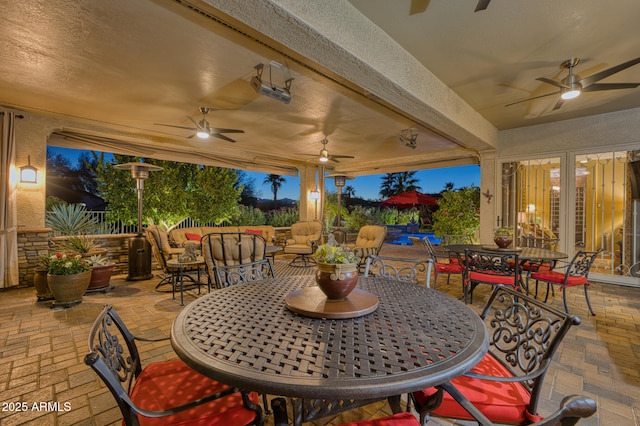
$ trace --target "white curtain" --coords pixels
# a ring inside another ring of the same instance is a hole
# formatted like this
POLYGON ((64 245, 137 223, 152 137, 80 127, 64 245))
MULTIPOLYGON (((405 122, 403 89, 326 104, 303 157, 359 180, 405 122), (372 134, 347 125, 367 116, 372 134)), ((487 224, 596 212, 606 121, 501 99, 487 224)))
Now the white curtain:
POLYGON ((0 288, 18 285, 19 281, 18 263, 16 189, 17 179, 15 165, 15 147, 14 128, 15 114, 11 112, 0 112, 0 131, 1 135, 0 146, 0 288))

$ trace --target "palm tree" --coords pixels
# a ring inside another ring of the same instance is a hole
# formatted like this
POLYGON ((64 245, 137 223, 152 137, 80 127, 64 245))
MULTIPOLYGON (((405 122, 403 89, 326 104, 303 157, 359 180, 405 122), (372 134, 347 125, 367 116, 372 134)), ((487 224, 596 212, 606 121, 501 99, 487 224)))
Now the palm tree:
POLYGON ((455 185, 454 184, 453 182, 446 182, 444 186, 443 192, 445 191, 449 191, 453 190, 455 185))
POLYGON ((343 192, 346 198, 351 198, 355 196, 355 188, 352 187, 354 186, 348 185, 343 188, 343 192))
POLYGON ((383 198, 387 198, 393 195, 399 194, 407 191, 418 190, 422 188, 418 185, 419 181, 415 176, 416 171, 406 171, 408 172, 387 173, 382 179, 380 194, 383 198))
POLYGON ((271 184, 271 189, 274 195, 274 210, 277 206, 277 194, 279 189, 285 181, 285 178, 279 175, 275 174, 269 174, 262 182, 271 184))

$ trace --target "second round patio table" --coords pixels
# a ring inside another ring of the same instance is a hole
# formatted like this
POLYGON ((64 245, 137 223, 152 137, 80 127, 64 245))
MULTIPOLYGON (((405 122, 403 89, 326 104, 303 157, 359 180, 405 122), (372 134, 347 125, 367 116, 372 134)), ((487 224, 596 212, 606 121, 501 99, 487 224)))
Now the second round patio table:
POLYGON ((432 289, 375 277, 359 277, 358 287, 376 295, 380 304, 374 313, 352 319, 319 319, 296 315, 285 307, 284 299, 291 291, 315 285, 314 276, 286 276, 242 284, 212 292, 187 305, 178 315, 172 324, 171 343, 178 356, 194 369, 207 376, 236 387, 261 393, 313 400, 371 400, 387 398, 445 383, 469 370, 482 359, 488 349, 488 335, 484 324, 476 313, 459 301, 432 289))

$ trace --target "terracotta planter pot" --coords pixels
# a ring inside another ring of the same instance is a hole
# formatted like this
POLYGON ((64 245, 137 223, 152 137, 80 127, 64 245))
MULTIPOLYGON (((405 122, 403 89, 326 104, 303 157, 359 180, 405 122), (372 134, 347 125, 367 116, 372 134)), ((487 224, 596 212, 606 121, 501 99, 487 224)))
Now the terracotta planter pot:
POLYGON ((318 270, 316 274, 316 282, 328 299, 335 300, 344 300, 356 286, 358 281, 358 277, 357 264, 334 264, 318 263, 318 270))
POLYGON ((89 293, 95 291, 103 291, 109 288, 110 280, 115 263, 110 263, 112 264, 91 267, 91 279, 88 287, 86 292, 89 293))
POLYGON ((47 275, 47 279, 49 287, 56 301, 55 305, 65 306, 66 307, 81 303, 82 298, 90 283, 92 271, 90 270, 78 274, 68 275, 47 275))
POLYGON ((34 287, 36 291, 37 301, 46 301, 51 300, 54 298, 49 288, 48 283, 47 277, 48 271, 46 268, 36 268, 34 272, 34 287))

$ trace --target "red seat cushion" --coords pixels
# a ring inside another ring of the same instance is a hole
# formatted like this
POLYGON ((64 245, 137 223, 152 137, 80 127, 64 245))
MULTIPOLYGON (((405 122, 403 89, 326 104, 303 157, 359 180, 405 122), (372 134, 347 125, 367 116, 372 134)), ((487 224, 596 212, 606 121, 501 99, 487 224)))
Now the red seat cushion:
POLYGON ((376 419, 357 422, 352 422, 340 425, 343 426, 419 426, 420 424, 414 416, 411 413, 403 412, 388 417, 376 419))
MULTIPOLYGON (((460 376, 450 382, 475 406, 488 418, 494 422, 503 423, 522 423, 530 421, 531 417, 526 414, 530 399, 530 393, 518 382, 498 382, 460 376)), ((474 419, 471 415, 445 391, 442 405, 430 413, 434 415, 462 419, 474 419)), ((471 370, 480 374, 512 377, 513 375, 489 353, 471 370)), ((418 404, 423 405, 427 397, 437 393, 437 388, 428 388, 413 394, 418 404)))
POLYGON ((185 237, 189 240, 196 241, 200 241, 202 237, 201 235, 192 233, 185 233, 185 237))
POLYGON ((263 231, 261 230, 246 229, 244 232, 253 234, 261 236, 263 235, 263 231))
MULTIPOLYGON (((166 410, 229 388, 229 386, 210 379, 192 369, 179 359, 168 361, 152 363, 145 368, 137 379, 130 395, 131 399, 138 407, 149 410, 166 410)), ((222 426, 247 424, 254 420, 256 413, 243 407, 241 394, 237 392, 230 395, 167 417, 155 418, 149 418, 139 415, 140 425, 177 425, 186 422, 191 425, 215 425, 222 426)), ((249 395, 254 403, 258 404, 258 396, 255 392, 249 395)))
POLYGON ((475 281, 487 283, 499 284, 514 285, 518 280, 513 276, 493 274, 489 273, 470 272, 468 278, 471 281, 475 281))
POLYGON ((569 276, 566 283, 564 282, 565 278, 565 274, 563 273, 552 271, 542 271, 531 274, 531 279, 546 281, 550 282, 564 285, 569 286, 573 286, 587 284, 587 278, 584 276, 569 276))
POLYGON ((460 265, 456 263, 436 263, 436 271, 439 273, 462 273, 464 268, 460 265))

